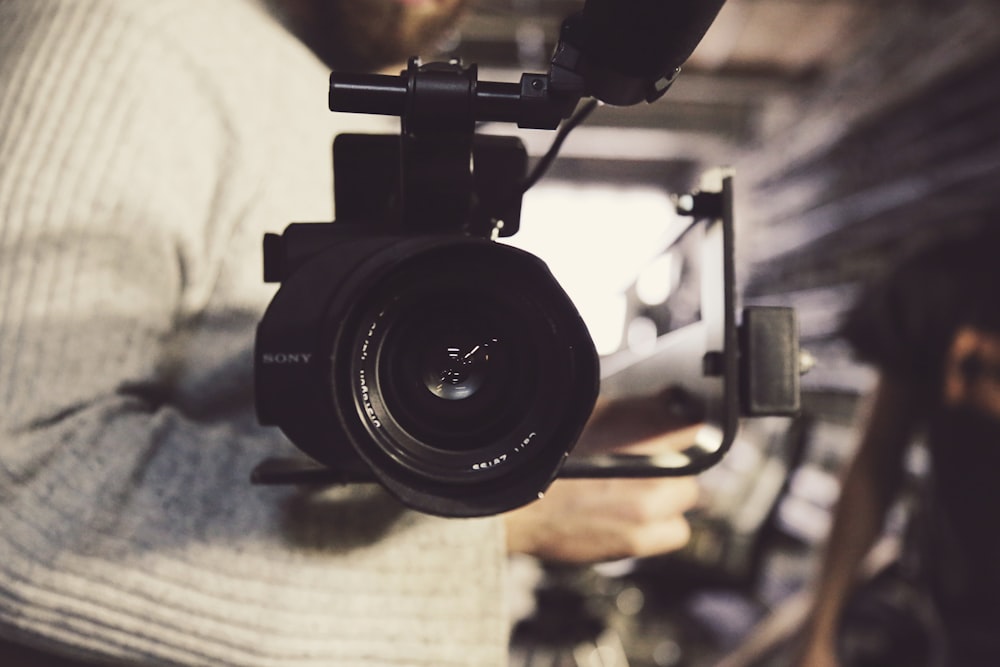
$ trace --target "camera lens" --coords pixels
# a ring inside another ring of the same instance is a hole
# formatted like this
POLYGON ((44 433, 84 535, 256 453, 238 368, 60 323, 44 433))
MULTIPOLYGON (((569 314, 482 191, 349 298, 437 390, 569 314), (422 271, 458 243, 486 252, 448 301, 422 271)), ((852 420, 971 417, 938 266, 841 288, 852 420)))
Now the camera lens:
POLYGON ((596 353, 578 313, 541 261, 525 252, 483 240, 460 238, 360 239, 357 244, 371 253, 353 268, 329 307, 324 331, 331 343, 329 384, 337 418, 358 457, 370 467, 377 479, 410 505, 446 515, 474 516, 513 508, 536 497, 549 483, 577 437, 593 405, 597 387, 596 353))

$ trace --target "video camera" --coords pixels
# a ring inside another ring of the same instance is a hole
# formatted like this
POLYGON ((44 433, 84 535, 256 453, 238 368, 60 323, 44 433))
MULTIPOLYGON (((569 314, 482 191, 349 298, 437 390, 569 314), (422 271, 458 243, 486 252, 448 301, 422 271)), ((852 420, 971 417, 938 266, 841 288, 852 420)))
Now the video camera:
POLYGON ((692 221, 677 237, 694 243, 701 257, 702 301, 699 320, 665 336, 650 358, 600 360, 576 307, 540 259, 495 240, 518 232, 522 194, 542 173, 564 137, 595 103, 576 111, 584 96, 623 106, 656 99, 665 93, 725 0, 588 0, 581 13, 566 19, 547 74, 523 74, 519 83, 479 82, 476 68, 456 61, 421 64, 415 57, 400 76, 332 73, 329 98, 331 111, 400 116, 401 135, 340 135, 334 142, 336 222, 296 223, 264 239, 264 280, 282 283, 258 326, 255 354, 256 407, 261 424, 276 425, 313 461, 267 460, 253 473, 256 484, 378 482, 413 509, 444 516, 481 516, 507 511, 539 498, 556 476, 649 476, 691 474, 720 459, 734 436, 739 414, 779 413, 797 408, 797 343, 791 313, 772 309, 744 315, 743 342, 735 322, 732 256, 732 183, 727 177, 717 190, 682 198, 679 210, 692 221), (567 460, 601 392, 612 395, 665 387, 680 387, 700 401, 701 430, 689 448, 658 457, 602 455, 578 461, 567 460), (548 156, 529 175, 527 153, 518 138, 477 135, 477 122, 512 122, 523 128, 561 129, 548 156))

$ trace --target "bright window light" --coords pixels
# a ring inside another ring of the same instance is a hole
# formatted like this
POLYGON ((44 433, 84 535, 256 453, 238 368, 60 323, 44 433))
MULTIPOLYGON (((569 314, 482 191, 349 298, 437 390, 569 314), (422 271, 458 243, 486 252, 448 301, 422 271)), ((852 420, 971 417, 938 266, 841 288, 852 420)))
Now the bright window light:
POLYGON ((524 196, 520 231, 505 242, 535 254, 547 263, 555 276, 577 306, 588 327, 600 354, 609 354, 620 348, 625 327, 626 302, 623 292, 634 282, 639 271, 661 252, 677 219, 672 202, 665 191, 653 187, 553 183, 537 185, 524 196))
POLYGON ((640 301, 647 306, 657 306, 665 302, 680 282, 683 259, 673 251, 668 251, 655 258, 640 271, 636 281, 636 294, 640 301))

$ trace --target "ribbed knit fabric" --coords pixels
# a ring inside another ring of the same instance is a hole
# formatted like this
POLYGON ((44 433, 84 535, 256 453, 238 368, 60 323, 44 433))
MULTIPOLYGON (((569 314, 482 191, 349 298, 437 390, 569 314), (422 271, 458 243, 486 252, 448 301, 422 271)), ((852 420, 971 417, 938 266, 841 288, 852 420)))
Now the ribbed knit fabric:
POLYGON ((355 487, 312 496, 291 488, 256 488, 248 484, 249 471, 263 456, 292 450, 277 431, 257 427, 250 407, 252 330, 273 291, 261 282, 261 235, 292 222, 332 219, 330 141, 340 125, 368 121, 326 111, 326 70, 260 8, 245 0, 5 0, 0 3, 0 637, 73 655, 129 664, 276 666, 359 665, 498 666, 506 663, 503 534, 498 520, 442 520, 406 511, 377 488, 355 487))

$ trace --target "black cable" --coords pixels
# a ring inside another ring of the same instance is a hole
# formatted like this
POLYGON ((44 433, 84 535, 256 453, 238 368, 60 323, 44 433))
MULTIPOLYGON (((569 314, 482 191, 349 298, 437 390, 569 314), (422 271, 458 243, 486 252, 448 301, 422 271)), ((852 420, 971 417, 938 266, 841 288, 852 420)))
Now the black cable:
POLYGON ((600 103, 598 99, 590 99, 567 120, 559 129, 557 134, 547 152, 540 159, 523 183, 520 194, 522 195, 537 183, 551 166, 569 133, 589 116, 600 103))

